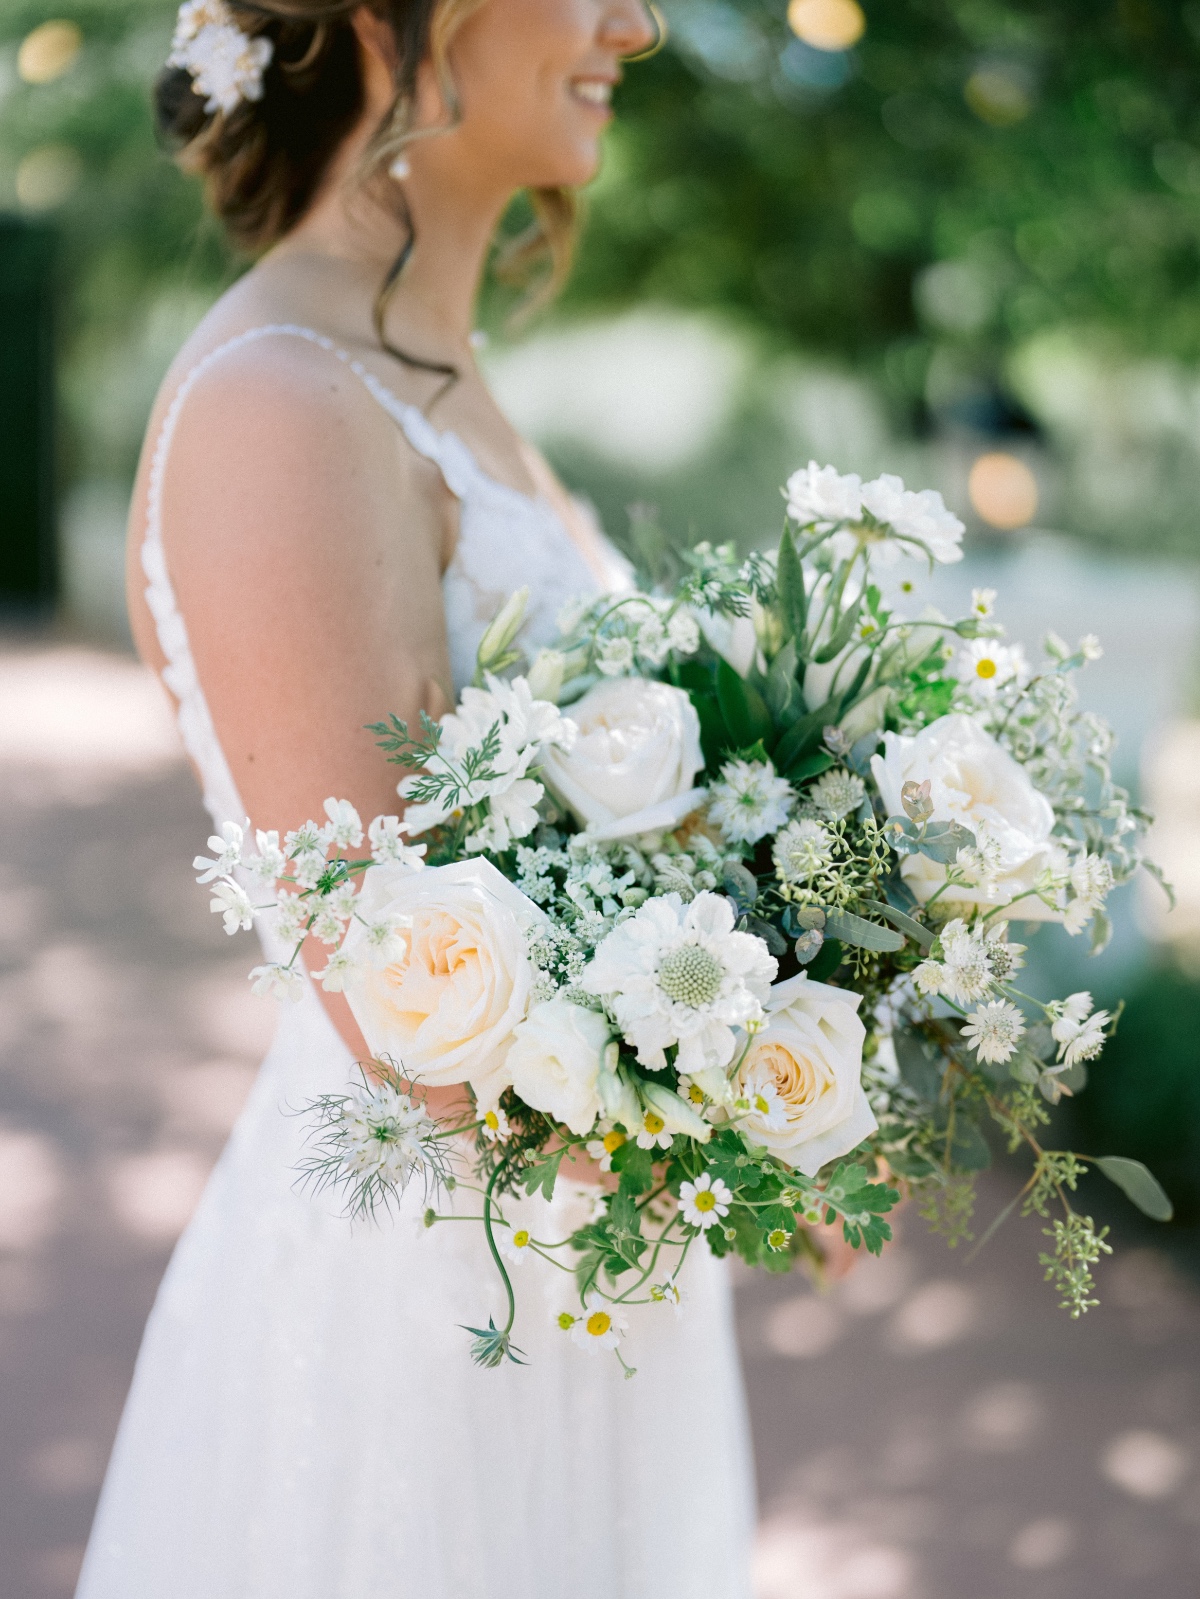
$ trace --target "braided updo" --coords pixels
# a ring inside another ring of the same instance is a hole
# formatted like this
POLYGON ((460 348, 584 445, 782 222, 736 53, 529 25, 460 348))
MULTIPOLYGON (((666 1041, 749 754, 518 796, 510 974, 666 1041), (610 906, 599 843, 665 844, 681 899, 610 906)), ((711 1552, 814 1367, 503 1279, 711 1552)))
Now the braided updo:
MULTIPOLYGON (((167 66, 154 89, 157 126, 185 169, 203 177, 208 203, 239 247, 256 254, 281 239, 309 208, 337 151, 362 114, 365 101, 357 39, 350 19, 363 0, 226 0, 235 23, 249 37, 265 36, 273 45, 259 100, 242 100, 232 112, 208 110, 187 69, 167 66)), ((396 100, 369 145, 361 176, 365 183, 377 182, 413 138, 412 119, 418 69, 424 59, 431 59, 453 122, 459 108, 446 56, 452 36, 483 0, 368 0, 373 11, 390 25, 396 42, 396 100)), ((550 256, 549 288, 556 288, 568 270, 574 233, 575 201, 567 191, 545 188, 530 195, 536 221, 530 232, 511 242, 497 264, 503 275, 512 277, 550 256)), ((398 185, 378 185, 389 196, 403 220, 408 221, 398 185)))

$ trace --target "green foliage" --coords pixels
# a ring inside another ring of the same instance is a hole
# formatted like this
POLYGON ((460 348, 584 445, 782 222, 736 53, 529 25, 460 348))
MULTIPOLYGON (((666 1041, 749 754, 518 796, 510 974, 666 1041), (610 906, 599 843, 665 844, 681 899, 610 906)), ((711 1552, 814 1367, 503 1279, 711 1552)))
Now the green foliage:
POLYGON ((1067 1310, 1073 1319, 1077 1319, 1099 1303, 1093 1293, 1095 1284, 1090 1268, 1099 1261, 1102 1254, 1112 1254, 1112 1248, 1105 1242, 1109 1229, 1103 1226, 1098 1232, 1092 1219, 1071 1211, 1064 1219, 1055 1219, 1050 1228, 1043 1229, 1043 1234, 1053 1240, 1053 1251, 1039 1254, 1039 1262, 1045 1267, 1045 1280, 1052 1283, 1061 1297, 1060 1308, 1067 1310))

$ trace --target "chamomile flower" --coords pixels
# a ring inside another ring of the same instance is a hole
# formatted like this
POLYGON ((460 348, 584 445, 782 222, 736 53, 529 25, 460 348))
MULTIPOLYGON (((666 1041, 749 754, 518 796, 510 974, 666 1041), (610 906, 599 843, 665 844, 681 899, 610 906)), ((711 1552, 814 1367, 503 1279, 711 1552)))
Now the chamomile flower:
POLYGON ((965 643, 954 661, 953 674, 978 699, 988 699, 1002 687, 1015 681, 1020 683, 1027 675, 1027 668, 1023 652, 1019 645, 1007 646, 994 639, 974 639, 965 643))
POLYGON ((752 1070, 743 1076, 740 1091, 734 1103, 734 1109, 744 1115, 754 1116, 756 1128, 783 1132, 788 1126, 787 1108, 781 1098, 777 1084, 772 1076, 765 1071, 752 1070))
POLYGON ((808 883, 832 861, 833 838, 821 824, 807 817, 790 823, 777 834, 772 850, 772 856, 780 882, 790 886, 798 886, 808 883))
POLYGON ((693 1181, 683 1181, 680 1191, 680 1209, 684 1222, 701 1231, 706 1231, 727 1215, 732 1201, 732 1192, 721 1178, 712 1178, 712 1174, 705 1170, 693 1181))
POLYGON ((496 1142, 510 1137, 511 1128, 504 1112, 498 1105, 488 1109, 482 1113, 480 1131, 489 1142, 496 1142))
POLYGON ((651 1150, 656 1148, 669 1149, 673 1141, 674 1133, 667 1125, 664 1117, 651 1107, 644 1107, 642 1125, 637 1134, 636 1141, 640 1148, 651 1150))
POLYGON ((523 1227, 515 1230, 496 1229, 496 1242, 501 1254, 512 1263, 519 1266, 524 1264, 533 1252, 531 1248, 532 1238, 530 1232, 523 1227))
POLYGON ((222 915, 225 932, 232 936, 240 930, 251 930, 256 909, 246 892, 232 877, 225 877, 213 885, 210 909, 213 913, 222 915))
POLYGON ((593 1290, 585 1298, 585 1315, 573 1319, 570 1331, 573 1343, 592 1351, 617 1349, 621 1339, 628 1328, 628 1319, 618 1307, 593 1290))
POLYGON ((1012 1004, 1003 1000, 997 1000, 974 1010, 962 1031, 962 1036, 975 1051, 980 1061, 1001 1064, 1011 1059, 1019 1040, 1025 1034, 1025 1023, 1020 1011, 1012 1004))
POLYGON ((989 618, 994 614, 997 591, 993 588, 973 588, 971 598, 971 610, 972 614, 982 619, 989 618))
POLYGON ((649 1295, 652 1302, 668 1304, 675 1311, 676 1317, 681 1316, 683 1295, 681 1290, 676 1281, 669 1280, 659 1284, 650 1285, 649 1295))
POLYGON ((598 1165, 601 1171, 608 1172, 612 1170, 612 1157, 627 1141, 627 1134, 611 1127, 600 1136, 587 1141, 586 1150, 588 1154, 598 1165))
POLYGON ((725 764, 718 780, 710 786, 709 818, 730 842, 752 844, 777 831, 786 823, 790 806, 795 796, 790 784, 778 776, 771 762, 734 760, 725 764))
POLYGON ((702 1086, 691 1075, 684 1074, 679 1077, 677 1091, 680 1097, 696 1111, 701 1112, 709 1099, 702 1086))
POLYGON ((789 1231, 783 1228, 777 1228, 768 1233, 766 1237, 767 1246, 772 1252, 781 1253, 788 1249, 792 1235, 789 1231))

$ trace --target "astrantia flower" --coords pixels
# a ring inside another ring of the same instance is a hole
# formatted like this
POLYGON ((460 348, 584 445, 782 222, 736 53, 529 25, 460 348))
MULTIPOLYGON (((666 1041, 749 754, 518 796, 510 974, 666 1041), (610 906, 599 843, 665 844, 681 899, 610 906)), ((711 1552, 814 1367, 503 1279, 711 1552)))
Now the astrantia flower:
POLYGON ((832 466, 819 467, 811 460, 807 468, 797 471, 788 479, 785 490, 788 515, 802 526, 831 524, 843 521, 856 521, 862 514, 862 482, 857 474, 839 475, 832 466))
POLYGON ((594 1351, 601 1350, 615 1350, 628 1327, 628 1320, 617 1305, 605 1300, 599 1293, 592 1291, 585 1297, 585 1315, 574 1319, 571 1328, 572 1341, 581 1347, 594 1351))
POLYGON ((680 1190, 680 1210, 684 1221, 692 1227, 705 1231, 727 1215, 734 1195, 722 1179, 712 1177, 711 1173, 704 1171, 693 1181, 683 1181, 680 1190))
POLYGON ((329 797, 323 805, 329 822, 322 828, 322 838, 327 848, 331 846, 339 850, 356 849, 363 842, 363 827, 357 811, 349 801, 329 797))
POLYGON ((231 873, 241 864, 244 835, 243 827, 231 822, 225 822, 221 834, 210 836, 207 847, 214 852, 215 859, 202 856, 194 857, 193 868, 200 874, 196 880, 203 886, 220 877, 231 873))
POLYGON ((1059 1047, 1059 1059, 1066 1068, 1095 1058, 1102 1050, 1105 1039, 1105 1031, 1111 1020, 1109 1012, 1103 1009, 1092 1014, 1092 995, 1083 990, 1049 1007, 1053 1020, 1051 1028, 1052 1035, 1059 1047))
POLYGON ((982 935, 971 931, 963 920, 956 918, 945 925, 940 938, 943 954, 943 975, 940 991, 954 1003, 965 1006, 975 1003, 987 993, 993 983, 986 940, 982 935))
POLYGON ((927 555, 940 564, 954 563, 962 558, 961 541, 965 529, 962 521, 947 509, 941 495, 933 490, 914 492, 906 490, 901 479, 889 473, 862 487, 862 505, 880 523, 888 524, 900 542, 889 540, 872 545, 872 558, 889 565, 901 555, 918 556, 927 555))
POLYGON ((528 1229, 521 1228, 516 1230, 498 1229, 496 1235, 497 1245, 502 1255, 513 1264, 520 1266, 530 1257, 532 1238, 528 1229))
POLYGON ((718 781, 710 786, 709 818, 730 842, 752 844, 781 828, 786 822, 794 793, 789 783, 778 776, 771 762, 734 760, 724 764, 718 781))
POLYGON ((915 968, 912 974, 913 982, 919 993, 926 996, 939 994, 946 980, 946 971, 941 963, 932 959, 926 959, 915 968))
POLYGON ((1080 1063, 1092 1060, 1100 1054, 1104 1046, 1106 1031, 1111 1019, 1108 1010, 1100 1010, 1089 1016, 1061 1051, 1062 1062, 1068 1068, 1080 1063))
POLYGON ((976 639, 966 642, 958 653, 952 669, 955 677, 967 687, 976 698, 989 698, 1000 688, 1012 682, 1023 682, 1029 673, 1021 646, 1007 646, 994 639, 976 639))
POLYGON ((304 992, 304 973, 292 966, 272 963, 255 967, 249 974, 253 992, 257 995, 290 1002, 300 1001, 304 992))
POLYGON ((729 1064, 735 1049, 734 1029, 758 1018, 778 965, 759 938, 733 930, 734 912, 726 897, 703 891, 687 906, 677 893, 651 899, 603 939, 579 982, 584 991, 604 999, 642 1064, 658 1071, 666 1066, 665 1049, 678 1044, 677 1070, 688 1073, 729 1064))
POLYGON ((1095 911, 1101 909, 1114 881, 1111 865, 1100 855, 1084 854, 1078 857, 1070 869, 1069 882, 1073 897, 1066 909, 1064 924, 1069 934, 1077 934, 1087 925, 1095 911))
POLYGON ((962 1030, 962 1036, 975 1051, 981 1061, 999 1064, 1009 1061, 1026 1029, 1020 1010, 1007 1001, 997 1000, 975 1010, 962 1030))
POLYGON ((836 768, 821 775, 808 792, 807 798, 813 807, 832 821, 836 821, 858 810, 865 796, 865 785, 862 779, 842 768, 836 768))
POLYGON ((255 908, 244 889, 232 878, 226 877, 213 885, 210 911, 223 916, 225 932, 231 936, 240 930, 249 930, 253 924, 255 908))
POLYGON ((779 878, 785 885, 796 886, 807 883, 829 864, 832 858, 833 840, 825 828, 813 820, 805 818, 791 823, 778 834, 773 845, 772 856, 779 878))

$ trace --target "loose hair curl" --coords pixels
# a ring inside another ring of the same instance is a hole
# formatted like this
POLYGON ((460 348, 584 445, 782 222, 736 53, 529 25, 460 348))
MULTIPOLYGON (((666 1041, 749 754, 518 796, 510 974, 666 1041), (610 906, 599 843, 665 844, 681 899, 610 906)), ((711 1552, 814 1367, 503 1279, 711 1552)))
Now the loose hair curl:
MULTIPOLYGON (((365 104, 358 45, 351 19, 362 0, 226 0, 237 24, 249 36, 265 35, 274 45, 259 101, 243 101, 231 112, 208 113, 185 68, 165 68, 155 87, 155 111, 160 135, 176 152, 181 167, 203 178, 208 203, 238 247, 255 255, 279 240, 299 221, 313 201, 337 151, 362 114, 365 104)), ((371 9, 390 25, 396 42, 395 101, 369 143, 359 176, 362 184, 392 208, 407 228, 408 242, 381 288, 376 307, 376 327, 383 344, 383 314, 416 239, 401 187, 387 179, 388 168, 418 138, 434 136, 457 125, 462 113, 447 57, 454 34, 484 0, 368 0, 371 9), (436 128, 415 130, 413 116, 418 68, 426 57, 432 61, 451 120, 436 128)), ((577 203, 571 191, 556 188, 531 191, 532 226, 500 249, 494 265, 505 281, 525 280, 540 267, 543 276, 529 297, 528 310, 554 296, 569 272, 576 231, 577 203)), ((393 349, 403 359, 435 371, 454 371, 408 357, 393 349)))

